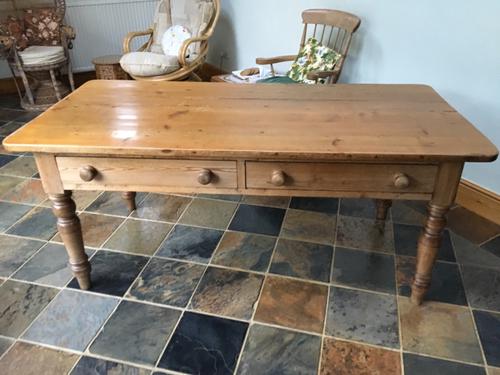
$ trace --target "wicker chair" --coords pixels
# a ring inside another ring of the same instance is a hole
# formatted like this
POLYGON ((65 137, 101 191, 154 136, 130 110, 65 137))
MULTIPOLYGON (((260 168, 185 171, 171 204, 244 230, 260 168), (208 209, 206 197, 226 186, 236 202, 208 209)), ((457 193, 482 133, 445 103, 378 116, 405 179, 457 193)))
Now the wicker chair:
POLYGON ((175 65, 173 69, 165 74, 155 75, 137 75, 125 66, 122 58, 122 66, 134 80, 165 81, 175 81, 193 78, 196 80, 201 80, 195 72, 204 62, 208 53, 209 39, 212 35, 220 14, 220 0, 178 0, 174 1, 166 0, 161 0, 156 15, 154 25, 146 31, 130 32, 125 38, 123 44, 124 58, 133 51, 131 45, 134 38, 141 37, 147 37, 147 41, 136 52, 147 52, 155 54, 163 54, 160 43, 162 35, 166 28, 178 24, 190 28, 188 24, 190 19, 198 17, 200 19, 200 14, 186 14, 186 12, 196 12, 208 5, 210 12, 209 16, 206 22, 201 22, 199 31, 195 30, 190 30, 192 33, 190 38, 184 41, 179 51, 177 56, 169 56, 175 65), (189 51, 190 51, 192 56, 188 57, 189 51), (166 8, 161 10, 160 7, 166 8))
POLYGON ((39 35, 30 35, 28 28, 20 34, 15 35, 5 30, 0 31, 0 57, 6 59, 12 72, 21 101, 21 106, 27 110, 44 110, 63 98, 70 90, 59 79, 63 72, 67 71, 70 88, 74 91, 74 82, 69 52, 72 47, 72 42, 75 37, 75 32, 71 27, 63 24, 66 8, 65 0, 0 0, 0 22, 8 18, 11 22, 18 23, 24 27, 27 16, 31 12, 35 12, 50 8, 52 13, 61 22, 54 30, 54 34, 58 36, 49 45, 40 39, 39 35), (22 83, 22 87, 19 86, 18 77, 22 83))
MULTIPOLYGON (((331 83, 336 83, 340 76, 351 42, 353 33, 359 28, 361 21, 357 16, 346 12, 336 10, 324 9, 309 9, 302 12, 302 18, 304 26, 300 47, 302 50, 308 38, 313 37, 317 39, 321 44, 328 46, 337 52, 342 56, 340 61, 336 64, 334 69, 330 71, 316 72, 309 73, 307 78, 316 82, 320 79, 324 79, 331 83)), ((293 61, 297 58, 297 55, 286 55, 268 58, 257 58, 256 63, 260 65, 269 65, 274 76, 274 64, 293 61)))

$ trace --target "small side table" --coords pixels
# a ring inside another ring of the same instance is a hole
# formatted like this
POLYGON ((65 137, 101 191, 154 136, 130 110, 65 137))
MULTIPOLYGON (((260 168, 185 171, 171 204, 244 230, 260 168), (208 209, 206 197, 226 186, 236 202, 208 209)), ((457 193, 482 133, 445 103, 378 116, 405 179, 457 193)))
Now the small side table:
POLYGON ((229 83, 236 84, 251 84, 250 82, 243 80, 239 79, 230 73, 228 74, 219 75, 213 76, 211 78, 211 82, 229 83))
POLYGON ((129 78, 128 74, 121 68, 120 63, 121 55, 110 55, 98 57, 92 60, 92 62, 95 66, 96 74, 96 79, 109 80, 128 80, 129 78))

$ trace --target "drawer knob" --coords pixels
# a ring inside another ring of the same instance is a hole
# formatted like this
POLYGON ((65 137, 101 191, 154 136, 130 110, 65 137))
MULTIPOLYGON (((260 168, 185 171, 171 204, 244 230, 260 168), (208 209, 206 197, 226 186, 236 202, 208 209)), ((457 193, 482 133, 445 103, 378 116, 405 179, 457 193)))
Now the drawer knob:
POLYGON ((98 171, 93 167, 89 165, 85 165, 87 166, 82 166, 79 171, 80 178, 84 181, 87 182, 94 180, 98 173, 98 171))
POLYGON ((206 169, 203 169, 198 175, 198 182, 202 185, 207 185, 211 183, 213 178, 213 174, 210 170, 206 169))
POLYGON ((272 172, 271 181, 272 184, 276 186, 282 186, 285 184, 286 180, 286 176, 284 172, 280 170, 276 170, 272 172))
POLYGON ((402 173, 399 173, 394 176, 394 186, 399 189, 404 189, 409 187, 410 185, 410 180, 408 176, 406 174, 402 173))

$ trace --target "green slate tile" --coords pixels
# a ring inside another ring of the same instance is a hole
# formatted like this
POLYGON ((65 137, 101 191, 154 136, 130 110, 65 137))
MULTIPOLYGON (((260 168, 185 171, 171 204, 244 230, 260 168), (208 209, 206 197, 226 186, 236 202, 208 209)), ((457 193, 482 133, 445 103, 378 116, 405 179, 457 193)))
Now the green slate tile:
POLYGON ((237 207, 237 203, 232 202, 195 198, 179 220, 180 223, 217 229, 226 229, 237 207))
POLYGON ((8 236, 6 235, 0 235, 0 276, 8 277, 15 271, 35 253, 39 249, 45 244, 45 242, 34 240, 8 236))
POLYGON ((4 232, 34 207, 26 205, 5 202, 0 202, 0 232, 4 232))
POLYGON ((27 237, 35 238, 43 240, 48 240, 52 238, 57 231, 56 222, 56 218, 50 209, 41 207, 36 207, 26 215, 12 227, 6 233, 27 237))

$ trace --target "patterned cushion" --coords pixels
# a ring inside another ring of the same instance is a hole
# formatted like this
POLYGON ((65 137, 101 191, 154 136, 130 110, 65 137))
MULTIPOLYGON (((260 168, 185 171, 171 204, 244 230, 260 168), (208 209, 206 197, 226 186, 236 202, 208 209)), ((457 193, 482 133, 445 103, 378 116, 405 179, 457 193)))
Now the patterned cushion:
POLYGON ((25 49, 28 45, 28 40, 24 31, 24 25, 23 21, 16 18, 12 16, 8 16, 6 20, 0 24, 0 35, 4 36, 8 36, 12 37, 16 39, 16 44, 17 48, 21 50, 25 49))
POLYGON ((58 14, 54 8, 39 8, 35 9, 26 9, 24 13, 25 33, 29 40, 29 45, 40 45, 51 46, 60 45, 61 41, 61 34, 60 29, 62 22, 61 16, 58 14))
MULTIPOLYGON (((288 73, 288 77, 298 82, 312 84, 316 83, 315 81, 307 79, 307 73, 314 72, 328 71, 332 70, 340 59, 341 55, 332 49, 322 45, 314 38, 310 38, 306 43, 300 52, 288 73)), ((324 80, 320 80, 321 83, 324 83, 324 80)))

